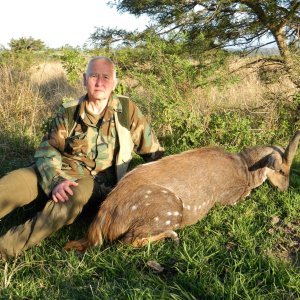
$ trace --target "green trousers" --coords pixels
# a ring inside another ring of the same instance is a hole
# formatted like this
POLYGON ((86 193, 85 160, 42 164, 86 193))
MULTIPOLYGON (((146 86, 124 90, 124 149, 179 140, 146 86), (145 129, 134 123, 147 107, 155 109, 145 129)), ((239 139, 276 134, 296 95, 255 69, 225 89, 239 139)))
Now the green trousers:
MULTIPOLYGON (((74 195, 69 197, 69 201, 56 203, 51 200, 47 201, 43 209, 36 214, 33 218, 18 226, 11 228, 7 233, 0 237, 0 253, 6 257, 18 255, 27 249, 37 244, 64 225, 71 224, 81 212, 84 206, 94 197, 104 197, 103 193, 107 194, 110 189, 104 189, 105 191, 99 187, 95 194, 95 182, 93 176, 87 176, 77 180, 78 186, 72 188, 74 195)), ((15 170, 0 179, 0 219, 16 208, 30 203, 40 196, 41 190, 38 185, 38 179, 36 171, 32 167, 15 170)), ((98 205, 93 209, 98 209, 98 205)), ((46 197, 45 193, 43 196, 46 197)))

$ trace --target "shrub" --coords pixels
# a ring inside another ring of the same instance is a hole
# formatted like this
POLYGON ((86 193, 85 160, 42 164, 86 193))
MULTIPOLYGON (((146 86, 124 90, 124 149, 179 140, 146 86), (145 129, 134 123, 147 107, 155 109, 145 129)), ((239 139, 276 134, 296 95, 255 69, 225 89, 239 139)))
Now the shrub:
POLYGON ((27 38, 23 37, 22 38, 16 39, 11 39, 10 43, 9 44, 10 47, 13 52, 30 51, 38 51, 43 50, 45 49, 45 45, 43 41, 39 39, 35 39, 31 37, 27 38))
POLYGON ((67 77, 70 83, 74 85, 75 85, 81 80, 83 71, 84 73, 85 64, 86 66, 86 61, 81 51, 80 50, 71 48, 72 47, 66 47, 68 48, 63 49, 63 53, 61 56, 61 61, 63 66, 66 71, 67 77))

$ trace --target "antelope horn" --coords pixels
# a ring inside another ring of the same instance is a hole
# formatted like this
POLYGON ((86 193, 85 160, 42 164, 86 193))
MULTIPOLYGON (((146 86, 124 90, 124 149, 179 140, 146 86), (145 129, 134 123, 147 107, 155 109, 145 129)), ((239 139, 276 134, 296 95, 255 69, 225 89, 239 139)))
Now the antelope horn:
POLYGON ((287 147, 283 156, 285 161, 287 162, 288 166, 291 166, 292 162, 297 150, 300 138, 300 130, 298 130, 290 140, 289 144, 287 147))

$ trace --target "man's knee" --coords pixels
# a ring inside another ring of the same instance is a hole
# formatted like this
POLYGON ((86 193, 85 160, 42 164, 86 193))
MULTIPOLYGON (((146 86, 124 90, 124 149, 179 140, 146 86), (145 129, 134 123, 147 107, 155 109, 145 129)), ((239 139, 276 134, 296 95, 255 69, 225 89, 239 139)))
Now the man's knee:
POLYGON ((4 216, 17 207, 23 206, 31 202, 37 198, 39 191, 37 177, 37 175, 33 168, 29 167, 15 170, 9 173, 0 179, 0 217, 4 216))
POLYGON ((75 219, 81 212, 84 206, 87 204, 91 197, 93 192, 94 181, 92 177, 85 177, 83 178, 78 180, 78 186, 74 187, 72 187, 73 195, 69 197, 69 199, 66 204, 70 207, 68 224, 71 224, 75 219))
POLYGON ((92 177, 85 177, 78 180, 77 179, 78 186, 74 187, 72 187, 73 194, 70 198, 74 203, 83 204, 83 205, 87 203, 91 196, 93 191, 94 181, 92 177))

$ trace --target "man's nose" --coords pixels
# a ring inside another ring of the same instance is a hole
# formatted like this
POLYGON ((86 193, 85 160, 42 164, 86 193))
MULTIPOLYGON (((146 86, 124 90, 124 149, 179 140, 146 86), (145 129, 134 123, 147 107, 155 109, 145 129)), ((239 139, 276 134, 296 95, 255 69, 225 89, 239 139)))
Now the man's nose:
POLYGON ((104 84, 104 81, 102 77, 100 76, 98 76, 96 82, 96 86, 100 86, 104 84))

